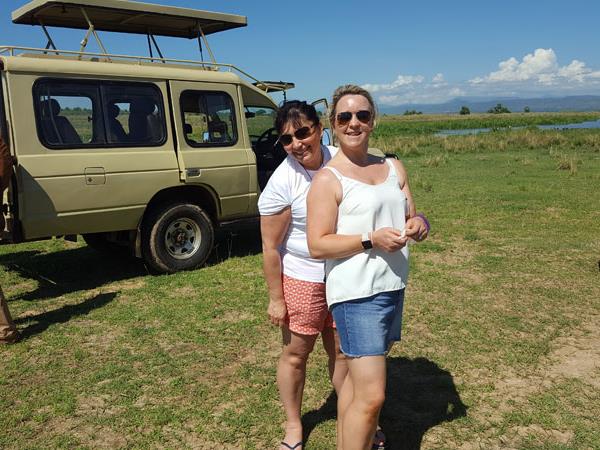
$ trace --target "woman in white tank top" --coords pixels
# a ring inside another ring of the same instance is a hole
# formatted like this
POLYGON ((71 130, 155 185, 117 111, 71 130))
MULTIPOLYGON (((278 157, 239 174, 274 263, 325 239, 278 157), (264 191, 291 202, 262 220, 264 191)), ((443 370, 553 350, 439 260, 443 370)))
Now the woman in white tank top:
POLYGON ((358 86, 349 85, 338 88, 334 93, 330 116, 330 122, 339 142, 339 150, 326 167, 314 176, 307 202, 308 213, 307 224, 308 246, 312 257, 326 260, 326 277, 327 301, 336 323, 342 352, 347 356, 349 370, 338 398, 338 449, 369 449, 385 395, 386 366, 385 355, 392 343, 400 339, 400 333, 403 301, 408 272, 408 239, 421 240, 427 236, 429 225, 424 216, 416 215, 405 169, 399 160, 376 157, 367 153, 370 134, 373 130, 375 118, 375 105, 369 93, 358 86))

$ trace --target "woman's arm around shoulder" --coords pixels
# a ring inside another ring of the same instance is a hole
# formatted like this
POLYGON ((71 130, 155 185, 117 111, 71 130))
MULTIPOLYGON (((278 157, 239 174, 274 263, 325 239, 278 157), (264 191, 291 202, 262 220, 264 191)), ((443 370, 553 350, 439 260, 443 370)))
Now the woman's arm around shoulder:
POLYGON ((332 170, 326 169, 321 169, 313 178, 307 198, 307 240, 310 253, 313 258, 322 259, 329 257, 328 251, 327 238, 331 239, 335 234, 337 221, 338 207, 342 197, 342 189, 341 184, 336 175, 332 170))

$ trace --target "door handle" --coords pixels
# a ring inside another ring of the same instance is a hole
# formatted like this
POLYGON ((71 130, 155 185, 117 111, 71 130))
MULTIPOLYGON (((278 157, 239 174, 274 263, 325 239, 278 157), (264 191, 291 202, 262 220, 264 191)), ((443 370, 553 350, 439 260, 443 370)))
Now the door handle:
POLYGON ((190 168, 186 169, 186 176, 189 177, 199 177, 201 174, 201 169, 199 168, 190 168))
POLYGON ((85 185, 101 185, 106 183, 106 178, 105 171, 103 167, 87 167, 84 171, 85 185))

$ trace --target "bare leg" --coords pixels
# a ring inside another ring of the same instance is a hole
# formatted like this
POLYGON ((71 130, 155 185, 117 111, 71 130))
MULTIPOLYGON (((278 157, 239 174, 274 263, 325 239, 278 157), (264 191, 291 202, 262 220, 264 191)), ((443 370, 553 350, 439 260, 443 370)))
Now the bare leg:
POLYGON ((339 396, 341 387, 346 377, 348 371, 346 358, 340 349, 338 335, 334 328, 325 328, 322 332, 322 337, 323 345, 328 355, 328 366, 330 379, 337 395, 339 396))
POLYGON ((295 333, 284 327, 282 331, 283 343, 283 350, 278 364, 277 375, 277 383, 286 416, 285 432, 284 441, 293 446, 302 440, 301 407, 306 371, 306 364, 318 335, 303 335, 295 333))
POLYGON ((346 402, 346 387, 352 390, 352 399, 345 409, 343 416, 342 429, 343 450, 366 450, 371 448, 374 433, 376 429, 378 416, 384 401, 385 395, 386 373, 386 365, 385 356, 368 356, 357 358, 348 358, 348 364, 349 370, 348 375, 351 385, 345 382, 342 388, 342 394, 346 402))
POLYGON ((336 426, 337 436, 337 450, 343 450, 343 425, 346 413, 349 406, 352 402, 354 393, 352 382, 352 380, 347 372, 345 379, 339 392, 338 391, 337 412, 337 422, 336 426))

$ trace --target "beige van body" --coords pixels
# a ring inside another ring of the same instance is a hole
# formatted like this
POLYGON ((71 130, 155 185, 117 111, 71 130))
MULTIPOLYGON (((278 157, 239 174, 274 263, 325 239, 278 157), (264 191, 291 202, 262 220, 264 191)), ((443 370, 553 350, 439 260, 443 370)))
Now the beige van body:
MULTIPOLYGON (((275 146, 276 134, 271 127, 276 105, 268 95, 268 82, 252 83, 231 71, 233 66, 156 58, 10 47, 0 47, 0 63, 2 131, 16 162, 13 181, 5 200, 6 229, 3 234, 3 242, 18 242, 81 234, 91 246, 109 248, 117 244, 127 244, 157 272, 169 272, 197 267, 204 263, 212 248, 215 228, 225 222, 256 217, 259 189, 285 154, 275 146)), ((111 5, 120 13, 129 12, 140 13, 140 3, 110 0, 102 2, 101 12, 111 5)), ((12 15, 15 22, 31 16, 30 10, 46 6, 49 12, 56 2, 36 0, 12 15)), ((161 7, 157 13, 173 17, 181 13, 180 8, 161 7)), ((96 11, 87 4, 83 10, 87 20, 96 11)), ((74 13, 84 3, 71 1, 74 13)), ((108 24, 113 23, 104 16, 97 15, 108 24)))

